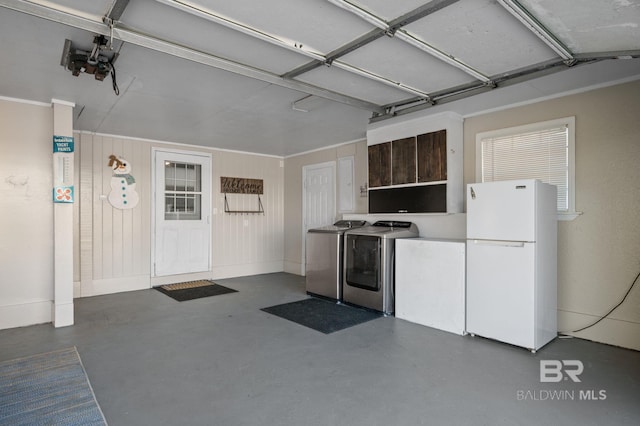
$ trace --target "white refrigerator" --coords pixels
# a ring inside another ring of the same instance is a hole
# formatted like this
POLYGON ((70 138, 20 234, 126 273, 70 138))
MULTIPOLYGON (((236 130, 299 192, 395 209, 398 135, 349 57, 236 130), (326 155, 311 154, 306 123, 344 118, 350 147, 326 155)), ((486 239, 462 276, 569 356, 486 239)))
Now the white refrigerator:
POLYGON ((556 187, 537 180, 514 180, 487 183, 467 184, 467 289, 466 328, 468 333, 523 347, 534 352, 556 337, 557 333, 557 212, 556 187))

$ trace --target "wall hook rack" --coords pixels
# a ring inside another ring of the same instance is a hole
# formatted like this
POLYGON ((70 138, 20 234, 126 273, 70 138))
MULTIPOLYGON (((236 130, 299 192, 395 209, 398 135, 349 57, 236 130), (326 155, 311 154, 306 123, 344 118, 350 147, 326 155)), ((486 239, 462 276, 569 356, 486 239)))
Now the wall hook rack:
POLYGON ((224 197, 224 209, 225 213, 240 214, 264 214, 264 208, 259 194, 256 194, 258 198, 258 210, 230 210, 228 202, 227 195, 225 192, 224 197))
POLYGON ((240 178, 230 177, 221 177, 221 190, 224 194, 224 209, 225 213, 244 214, 265 214, 260 195, 263 194, 263 179, 257 179, 240 178), (258 210, 230 210, 227 195, 228 193, 235 194, 244 194, 257 195, 258 199, 258 210))

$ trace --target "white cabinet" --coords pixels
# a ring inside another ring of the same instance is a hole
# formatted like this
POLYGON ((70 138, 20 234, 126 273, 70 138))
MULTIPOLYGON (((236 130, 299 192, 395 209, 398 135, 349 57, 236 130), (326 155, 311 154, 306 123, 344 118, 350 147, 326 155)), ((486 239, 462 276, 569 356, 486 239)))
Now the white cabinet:
POLYGON ((395 290, 395 316, 408 321, 462 335, 465 334, 465 240, 413 238, 415 239, 396 239, 395 290))

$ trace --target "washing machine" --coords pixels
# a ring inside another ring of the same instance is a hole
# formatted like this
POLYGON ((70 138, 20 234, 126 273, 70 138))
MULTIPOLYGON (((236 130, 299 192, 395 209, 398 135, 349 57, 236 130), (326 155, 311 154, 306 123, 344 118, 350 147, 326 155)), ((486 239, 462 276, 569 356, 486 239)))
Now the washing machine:
POLYGON ((306 290, 308 294, 338 301, 342 301, 343 250, 343 236, 346 231, 367 225, 367 221, 347 220, 340 220, 332 225, 308 230, 306 240, 306 290))
POLYGON ((395 303, 394 295, 395 289, 394 284, 395 240, 399 238, 414 238, 419 236, 419 231, 415 223, 402 221, 377 221, 372 225, 346 231, 344 238, 343 302, 371 309, 390 315, 394 313, 395 303))

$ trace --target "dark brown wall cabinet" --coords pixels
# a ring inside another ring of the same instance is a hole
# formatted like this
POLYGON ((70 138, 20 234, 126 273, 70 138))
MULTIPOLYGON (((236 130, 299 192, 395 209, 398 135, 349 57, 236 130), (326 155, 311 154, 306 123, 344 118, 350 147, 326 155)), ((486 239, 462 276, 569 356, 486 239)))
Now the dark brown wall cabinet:
POLYGON ((447 180, 447 159, 446 136, 446 129, 434 132, 428 133, 417 136, 418 183, 427 182, 442 181, 447 180))
POLYGON ((416 182, 416 138, 414 137, 413 137, 392 141, 392 185, 396 185, 414 183, 416 182))
POLYGON ((369 187, 374 187, 387 186, 391 185, 391 142, 378 144, 369 146, 368 149, 369 187))
POLYGON ((446 129, 374 145, 368 146, 369 170, 369 213, 375 213, 423 213, 446 212, 447 208, 447 138, 446 129), (403 186, 393 187, 397 185, 408 185, 421 183, 426 185, 403 186), (428 184, 432 182, 443 182, 439 184, 428 184))

